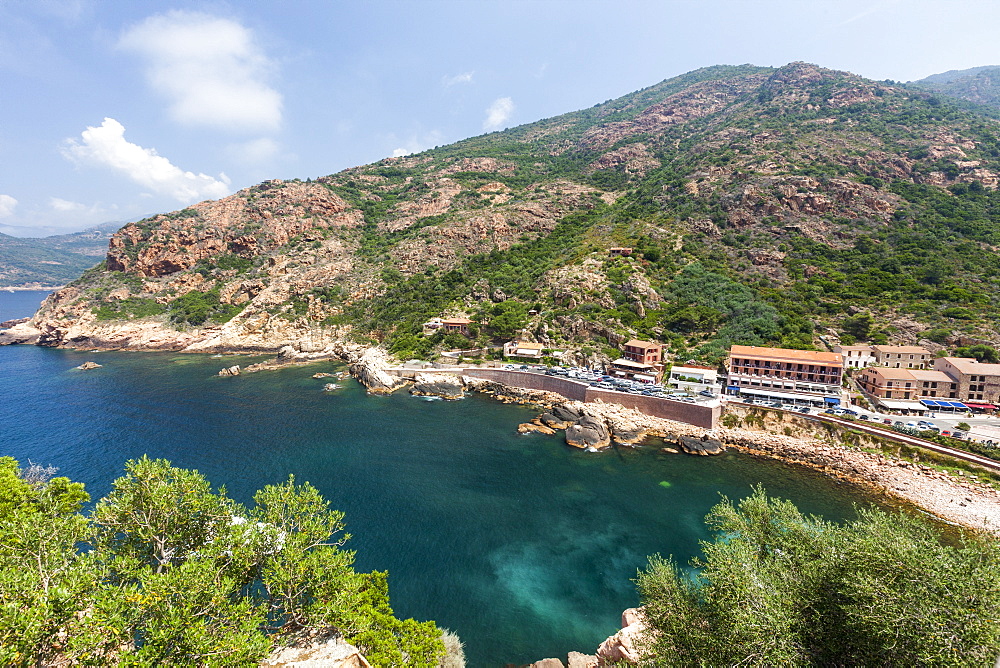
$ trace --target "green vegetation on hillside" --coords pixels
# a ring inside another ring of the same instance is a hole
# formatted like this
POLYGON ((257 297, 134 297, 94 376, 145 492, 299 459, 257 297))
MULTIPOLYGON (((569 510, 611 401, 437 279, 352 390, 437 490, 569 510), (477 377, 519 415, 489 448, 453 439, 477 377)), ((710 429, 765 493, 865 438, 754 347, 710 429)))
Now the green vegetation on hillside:
POLYGON ((81 485, 34 466, 22 472, 13 458, 0 458, 0 663, 6 666, 32 666, 64 661, 86 665, 188 665, 211 666, 255 665, 276 646, 306 631, 338 632, 361 649, 374 666, 436 666, 445 649, 435 623, 397 619, 389 606, 386 573, 358 573, 353 569, 354 553, 344 549, 343 514, 332 510, 313 486, 289 481, 259 490, 250 509, 236 503, 196 472, 175 468, 163 460, 140 459, 126 463, 126 472, 87 517, 79 512, 88 498, 81 485))
POLYGON ((655 556, 637 581, 654 638, 648 654, 653 665, 699 666, 716 665, 765 666, 951 666, 992 665, 1000 650, 1000 542, 969 533, 947 537, 925 520, 861 509, 857 520, 840 526, 802 515, 791 503, 768 498, 759 490, 738 504, 724 500, 706 518, 717 539, 703 544, 704 558, 693 563, 697 570, 688 574, 669 561, 655 556))

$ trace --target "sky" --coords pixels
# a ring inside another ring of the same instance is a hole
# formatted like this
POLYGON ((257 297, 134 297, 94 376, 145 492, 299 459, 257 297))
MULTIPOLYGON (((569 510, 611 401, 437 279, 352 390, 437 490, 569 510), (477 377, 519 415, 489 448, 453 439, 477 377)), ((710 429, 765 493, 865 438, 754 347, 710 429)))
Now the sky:
POLYGON ((947 70, 1000 64, 1000 2, 969 0, 405 0, 256 0, 252 2, 129 0, 0 0, 0 232, 17 236, 39 236, 76 231, 109 221, 126 222, 223 196, 271 178, 311 178, 591 106, 703 66, 747 63, 773 67, 800 60, 877 79, 913 80, 947 70))

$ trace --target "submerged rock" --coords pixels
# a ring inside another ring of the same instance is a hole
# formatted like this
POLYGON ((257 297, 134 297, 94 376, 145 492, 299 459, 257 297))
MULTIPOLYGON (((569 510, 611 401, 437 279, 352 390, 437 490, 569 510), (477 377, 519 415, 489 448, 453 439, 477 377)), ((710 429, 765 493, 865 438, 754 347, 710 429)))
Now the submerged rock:
POLYGON ((418 396, 436 396, 450 400, 461 399, 464 395, 464 388, 461 378, 453 374, 431 374, 421 373, 416 375, 414 386, 410 389, 411 394, 418 396))
POLYGON ((312 378, 317 379, 328 378, 333 377, 337 377, 336 374, 324 372, 320 372, 312 375, 312 378))
POLYGON ((102 365, 96 363, 92 361, 88 361, 76 367, 76 369, 83 370, 89 370, 97 368, 101 368, 102 365))
POLYGON ((532 422, 523 423, 518 426, 518 432, 522 434, 536 432, 548 435, 555 434, 555 430, 546 426, 532 422))

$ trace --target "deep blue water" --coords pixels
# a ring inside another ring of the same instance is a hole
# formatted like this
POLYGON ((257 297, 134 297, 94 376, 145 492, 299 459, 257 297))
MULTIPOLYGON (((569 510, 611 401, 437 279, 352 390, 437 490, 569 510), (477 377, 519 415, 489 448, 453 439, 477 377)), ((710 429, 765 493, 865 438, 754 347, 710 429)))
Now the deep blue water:
POLYGON ((256 488, 294 476, 314 483, 345 516, 360 570, 389 570, 391 599, 398 615, 434 620, 463 637, 470 666, 525 663, 575 650, 589 652, 618 628, 621 610, 639 603, 631 581, 650 553, 673 554, 682 564, 697 553, 697 540, 707 538, 701 519, 720 496, 743 497, 759 482, 772 493, 790 498, 804 510, 835 520, 853 516, 852 503, 860 498, 852 488, 795 468, 734 453, 712 458, 661 454, 655 446, 588 454, 565 446, 559 436, 517 435, 515 425, 533 416, 532 410, 475 397, 456 402, 427 401, 404 395, 369 397, 351 380, 337 393, 324 393, 312 373, 333 368, 329 364, 227 378, 214 376, 221 367, 247 362, 249 358, 157 353, 91 353, 17 346, 0 349, 0 454, 60 467, 60 473, 84 482, 95 499, 106 493, 127 459, 149 454, 199 471, 247 504, 256 488), (104 366, 86 373, 72 368, 89 359, 104 366))
POLYGON ((0 322, 18 318, 31 316, 50 292, 37 290, 11 292, 0 289, 0 322))

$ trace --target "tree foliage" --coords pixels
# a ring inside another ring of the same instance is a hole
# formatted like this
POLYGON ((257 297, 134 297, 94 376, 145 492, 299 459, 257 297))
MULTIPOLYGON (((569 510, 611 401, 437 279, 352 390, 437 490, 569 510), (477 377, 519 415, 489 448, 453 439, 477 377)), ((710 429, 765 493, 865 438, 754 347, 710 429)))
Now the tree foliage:
POLYGON ((638 580, 648 622, 653 630, 649 652, 655 663, 662 659, 673 665, 809 666, 814 665, 919 665, 950 666, 991 665, 1000 653, 1000 544, 971 534, 947 537, 925 520, 873 510, 859 510, 859 519, 840 526, 801 514, 791 503, 769 498, 760 489, 736 505, 726 499, 711 511, 706 521, 716 534, 716 541, 703 543, 704 559, 694 561, 696 572, 685 572, 669 561, 654 556, 638 580))
POLYGON ((79 512, 87 498, 82 486, 60 477, 30 484, 11 458, 0 458, 0 638, 0 665, 33 665, 56 659, 96 664, 223 666, 257 664, 282 638, 310 630, 338 633, 360 647, 374 666, 435 666, 443 650, 440 632, 433 623, 397 619, 390 609, 386 573, 358 573, 353 569, 354 553, 344 549, 343 514, 333 510, 314 487, 293 480, 258 491, 253 508, 243 507, 212 486, 201 474, 146 457, 126 463, 126 474, 115 482, 111 493, 97 503, 89 519, 79 512))

